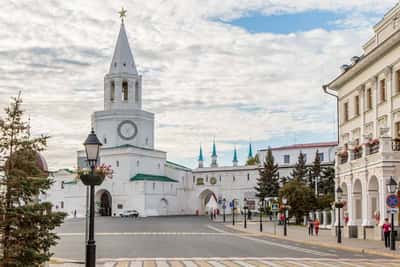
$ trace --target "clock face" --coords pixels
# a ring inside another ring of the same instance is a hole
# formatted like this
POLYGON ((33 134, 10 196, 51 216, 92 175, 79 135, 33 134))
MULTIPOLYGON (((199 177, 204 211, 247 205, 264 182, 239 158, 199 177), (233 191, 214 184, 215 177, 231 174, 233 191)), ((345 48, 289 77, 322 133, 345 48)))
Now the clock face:
POLYGON ((129 140, 133 139, 137 135, 138 129, 136 125, 133 121, 129 120, 124 120, 126 121, 122 121, 118 126, 118 134, 121 138, 125 140, 129 140))

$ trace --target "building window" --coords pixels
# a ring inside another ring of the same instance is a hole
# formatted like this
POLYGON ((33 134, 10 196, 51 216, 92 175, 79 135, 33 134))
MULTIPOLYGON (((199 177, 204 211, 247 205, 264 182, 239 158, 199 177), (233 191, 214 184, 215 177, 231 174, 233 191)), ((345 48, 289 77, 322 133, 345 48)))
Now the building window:
POLYGON ((103 139, 103 144, 107 144, 107 138, 105 136, 103 139))
POLYGON ((116 167, 119 167, 119 161, 117 159, 116 163, 116 167))
POLYGON ((123 204, 117 204, 117 209, 123 209, 123 204))
POLYGON ((173 191, 173 184, 170 185, 170 190, 173 191))
POLYGON ((400 70, 397 70, 396 73, 396 93, 400 93, 400 70))
POLYGON ((128 99, 128 83, 127 81, 123 81, 122 86, 122 99, 123 101, 127 101, 128 99))
POLYGON ((304 162, 307 162, 307 154, 303 154, 304 162))
POLYGON ((113 81, 111 81, 110 88, 110 101, 114 101, 115 97, 115 82, 113 81))
POLYGON ((140 164, 140 161, 138 159, 136 163, 137 165, 138 168, 140 164))
POLYGON ((157 166, 158 168, 159 169, 160 169, 160 165, 161 166, 159 162, 157 166))
POLYGON ((137 80, 135 83, 135 102, 138 103, 139 101, 139 84, 137 80))
POLYGON ((64 201, 61 201, 60 206, 62 210, 64 207, 64 201))
POLYGON ((233 182, 235 182, 235 176, 233 176, 233 182))
POLYGON ((355 115, 358 116, 360 115, 360 108, 359 95, 358 95, 356 96, 355 97, 355 115))
POLYGON ((206 182, 208 182, 208 176, 206 176, 206 182))
POLYGON ((395 125, 395 132, 396 130, 395 134, 396 138, 400 138, 400 122, 396 122, 395 125))
POLYGON ((290 155, 284 155, 284 164, 289 164, 290 162, 290 155))
POLYGON ((222 181, 222 177, 220 175, 219 177, 219 181, 221 182, 222 181))
POLYGON ((372 108, 372 90, 373 89, 369 88, 367 90, 367 110, 373 109, 372 108))
POLYGON ((248 182, 250 179, 250 174, 248 172, 247 177, 248 182))
POLYGON ((318 157, 321 162, 325 161, 324 160, 324 153, 318 153, 318 157))
POLYGON ((150 144, 149 143, 149 139, 150 138, 146 137, 145 142, 146 145, 150 144))
POLYGON ((61 189, 64 189, 64 181, 61 181, 61 189))
POLYGON ((344 104, 344 120, 345 122, 349 120, 349 115, 348 102, 347 102, 345 103, 344 104))
POLYGON ((195 184, 195 176, 193 176, 193 184, 195 184))
POLYGON ((156 185, 156 183, 153 183, 152 186, 154 192, 156 185))
POLYGON ((384 79, 383 78, 380 82, 380 97, 381 103, 386 101, 386 80, 384 79))

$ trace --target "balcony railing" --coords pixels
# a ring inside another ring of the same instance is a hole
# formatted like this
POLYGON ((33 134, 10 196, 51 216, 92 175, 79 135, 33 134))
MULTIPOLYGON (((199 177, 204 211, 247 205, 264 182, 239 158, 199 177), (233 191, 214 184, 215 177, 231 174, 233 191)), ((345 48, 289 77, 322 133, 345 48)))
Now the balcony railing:
POLYGON ((358 150, 353 152, 353 156, 354 160, 358 159, 362 157, 362 149, 360 149, 358 150))
POLYGON ((395 151, 400 151, 400 140, 392 140, 392 150, 395 151))
POLYGON ((338 157, 340 158, 340 164, 343 164, 347 162, 348 160, 348 154, 338 157))
POLYGON ((374 154, 379 152, 379 143, 375 144, 372 144, 368 146, 369 148, 369 154, 374 154))

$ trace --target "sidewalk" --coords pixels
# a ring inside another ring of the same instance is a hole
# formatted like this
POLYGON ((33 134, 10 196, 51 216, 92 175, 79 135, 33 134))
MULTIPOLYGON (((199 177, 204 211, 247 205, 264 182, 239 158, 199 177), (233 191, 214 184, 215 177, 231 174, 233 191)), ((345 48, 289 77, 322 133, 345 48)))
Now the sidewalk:
POLYGON ((263 222, 263 232, 260 234, 259 227, 259 223, 255 222, 247 222, 247 229, 244 229, 243 222, 238 222, 234 227, 231 223, 227 222, 225 226, 242 232, 261 235, 280 239, 284 239, 300 243, 338 249, 346 250, 360 253, 364 253, 397 258, 400 258, 400 242, 397 243, 397 249, 394 251, 384 247, 383 241, 352 239, 342 237, 342 243, 338 245, 336 236, 332 234, 331 230, 321 229, 318 236, 309 236, 307 227, 289 225, 287 229, 287 236, 283 237, 283 226, 279 225, 276 225, 276 234, 274 234, 274 222, 263 222))

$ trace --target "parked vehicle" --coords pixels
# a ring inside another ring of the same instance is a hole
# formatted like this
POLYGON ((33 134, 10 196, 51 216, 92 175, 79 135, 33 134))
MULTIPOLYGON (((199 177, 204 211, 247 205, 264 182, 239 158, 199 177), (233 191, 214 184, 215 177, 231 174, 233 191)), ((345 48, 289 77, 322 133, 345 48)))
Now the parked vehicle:
POLYGON ((139 216, 139 212, 135 210, 125 210, 127 211, 123 211, 120 215, 122 217, 132 217, 137 218, 139 216))

